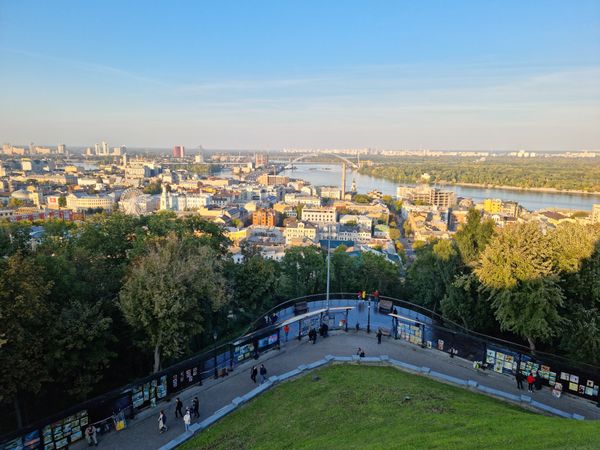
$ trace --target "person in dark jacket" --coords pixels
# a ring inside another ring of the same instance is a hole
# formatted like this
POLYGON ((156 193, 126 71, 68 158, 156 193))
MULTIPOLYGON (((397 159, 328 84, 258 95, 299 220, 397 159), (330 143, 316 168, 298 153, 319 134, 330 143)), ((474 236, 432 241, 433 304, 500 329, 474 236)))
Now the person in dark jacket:
POLYGON ((179 398, 180 397, 177 397, 175 403, 175 416, 177 419, 178 415, 183 418, 183 415, 182 410, 183 404, 179 398))
POLYGON ((258 369, 255 367, 257 366, 253 366, 251 370, 251 378, 254 383, 258 382, 257 381, 258 369))
POLYGON ((308 335, 309 336, 309 340, 312 341, 313 344, 315 344, 317 339, 317 333, 315 329, 313 328, 311 328, 308 335))
POLYGON ((536 390, 541 390, 542 388, 543 380, 539 370, 536 373, 535 378, 535 382, 534 382, 536 390))
POLYGON ((267 379, 267 370, 263 363, 260 367, 260 368, 261 384, 265 382, 267 379))
POLYGON ((520 390, 524 389, 523 382, 524 377, 522 373, 521 372, 517 370, 515 373, 515 379, 517 384, 517 388, 520 390))
POLYGON ((378 344, 381 344, 382 337, 382 333, 381 329, 378 329, 377 336, 376 334, 377 338, 378 344))
POLYGON ((194 398, 192 404, 192 412, 195 418, 199 418, 199 400, 197 396, 195 397, 194 398))

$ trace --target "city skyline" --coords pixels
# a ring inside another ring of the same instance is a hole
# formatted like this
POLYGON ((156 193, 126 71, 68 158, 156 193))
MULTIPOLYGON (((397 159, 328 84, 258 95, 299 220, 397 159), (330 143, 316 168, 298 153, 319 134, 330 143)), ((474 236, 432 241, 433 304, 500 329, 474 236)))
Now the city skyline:
POLYGON ((4 1, 0 3, 0 56, 8 69, 0 74, 2 109, 0 113, 0 138, 7 142, 88 146, 101 140, 133 147, 170 148, 178 142, 194 150, 200 143, 207 149, 278 149, 286 147, 340 148, 405 148, 558 151, 600 148, 600 8, 598 2, 505 2, 498 6, 458 2, 449 7, 437 1, 423 5, 378 2, 367 5, 353 2, 342 5, 305 2, 300 5, 265 2, 252 6, 234 2, 215 5, 188 3, 146 5, 134 2, 123 5, 112 1, 94 5, 66 1, 52 4, 4 1))

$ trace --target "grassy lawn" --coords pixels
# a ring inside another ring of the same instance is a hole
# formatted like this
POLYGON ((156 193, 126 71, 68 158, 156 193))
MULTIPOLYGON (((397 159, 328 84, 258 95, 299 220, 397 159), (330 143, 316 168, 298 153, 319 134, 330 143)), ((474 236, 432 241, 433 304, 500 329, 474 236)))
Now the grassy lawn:
POLYGON ((282 384, 267 392, 197 436, 181 448, 188 449, 339 449, 390 448, 469 449, 509 448, 513 450, 530 449, 600 449, 600 423, 578 421, 540 415, 492 398, 415 375, 408 374, 390 367, 336 365, 316 372, 320 380, 314 381, 310 373, 294 381, 282 384))

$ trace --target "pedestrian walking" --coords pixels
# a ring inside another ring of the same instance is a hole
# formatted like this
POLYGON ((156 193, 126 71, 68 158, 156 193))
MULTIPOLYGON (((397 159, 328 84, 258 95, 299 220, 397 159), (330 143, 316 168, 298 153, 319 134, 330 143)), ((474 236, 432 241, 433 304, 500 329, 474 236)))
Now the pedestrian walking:
POLYGON ((357 351, 357 355, 362 358, 363 357, 365 357, 365 353, 363 349, 359 347, 357 351))
POLYGON ((253 366, 251 370, 251 378, 254 383, 258 382, 257 381, 258 369, 255 367, 257 366, 253 366))
POLYGON ((183 404, 179 397, 177 397, 175 403, 175 417, 183 417, 183 411, 182 413, 183 404))
POLYGON ((315 329, 313 328, 311 328, 308 335, 309 337, 309 341, 313 341, 312 342, 314 345, 316 342, 317 337, 317 333, 315 329))
POLYGON ((158 425, 160 433, 162 433, 168 430, 168 428, 166 424, 167 423, 167 419, 165 414, 164 413, 161 409, 158 420, 158 425))
POLYGON ((187 408, 186 411, 186 413, 183 417, 184 425, 186 433, 189 429, 191 422, 191 416, 189 408, 187 408))
POLYGON ((532 371, 528 376, 527 378, 528 386, 528 391, 533 393, 533 389, 535 381, 535 378, 532 371))
POLYGON ((524 378, 523 374, 519 371, 517 370, 515 373, 515 379, 517 384, 517 388, 520 390, 524 389, 523 382, 523 378, 524 378))
POLYGON ((265 382, 267 379, 267 370, 263 363, 260 367, 260 368, 261 384, 265 382))
POLYGON ((378 344, 381 344, 382 337, 382 333, 381 329, 378 329, 377 336, 376 334, 377 338, 378 344))
POLYGON ((552 391, 552 395, 557 398, 560 398, 562 394, 563 387, 561 383, 557 382, 556 382, 552 391))
POLYGON ((283 329, 284 329, 285 337, 285 342, 289 341, 288 340, 288 335, 290 330, 289 325, 286 324, 283 329))
POLYGON ((88 441, 88 446, 96 446, 98 445, 97 436, 97 430, 94 426, 90 424, 86 429, 85 432, 85 436, 87 443, 88 441))
POLYGON ((192 404, 192 411, 195 418, 199 418, 199 400, 197 396, 195 397, 194 398, 192 404))

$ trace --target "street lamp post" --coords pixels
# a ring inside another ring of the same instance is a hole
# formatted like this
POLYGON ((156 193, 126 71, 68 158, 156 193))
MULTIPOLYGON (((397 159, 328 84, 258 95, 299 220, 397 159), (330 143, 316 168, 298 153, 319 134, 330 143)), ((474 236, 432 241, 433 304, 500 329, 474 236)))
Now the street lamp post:
POLYGON ((214 376, 216 380, 218 377, 217 357, 217 348, 216 343, 218 335, 216 329, 213 333, 213 338, 215 346, 214 349, 214 376))
POLYGON ((370 327, 371 309, 371 297, 369 294, 368 301, 368 318, 367 329, 367 333, 370 333, 370 327))
POLYGON ((329 316, 330 300, 330 253, 331 229, 331 225, 328 225, 328 242, 327 265, 327 271, 326 290, 327 312, 327 317, 329 316))

